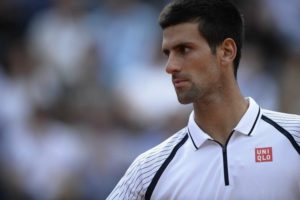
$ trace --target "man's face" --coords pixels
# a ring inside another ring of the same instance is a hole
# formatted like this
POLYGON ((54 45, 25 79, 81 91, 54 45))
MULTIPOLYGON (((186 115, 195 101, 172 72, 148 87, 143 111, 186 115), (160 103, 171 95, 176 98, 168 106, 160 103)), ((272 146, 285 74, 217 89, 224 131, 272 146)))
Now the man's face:
POLYGON ((162 51, 167 55, 166 72, 172 76, 172 80, 180 103, 185 104, 192 103, 201 100, 209 100, 216 92, 220 87, 220 68, 218 64, 217 56, 213 54, 207 42, 200 34, 198 30, 198 23, 183 23, 166 28, 163 33, 162 51))

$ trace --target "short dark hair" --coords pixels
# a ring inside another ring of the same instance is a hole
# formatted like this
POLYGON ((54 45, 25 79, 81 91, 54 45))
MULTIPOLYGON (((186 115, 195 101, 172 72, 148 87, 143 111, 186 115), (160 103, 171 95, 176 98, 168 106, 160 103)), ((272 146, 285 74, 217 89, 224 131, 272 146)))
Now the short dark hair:
POLYGON ((244 34, 243 18, 238 10, 232 3, 227 0, 175 0, 170 3, 166 5, 160 14, 159 19, 159 23, 162 29, 175 25, 182 23, 189 22, 195 22, 199 24, 199 32, 207 41, 213 53, 217 52, 216 51, 216 47, 222 43, 226 38, 231 38, 235 41, 237 48, 237 53, 236 57, 234 61, 234 74, 236 78, 237 72, 241 56, 241 50, 243 42, 244 34))

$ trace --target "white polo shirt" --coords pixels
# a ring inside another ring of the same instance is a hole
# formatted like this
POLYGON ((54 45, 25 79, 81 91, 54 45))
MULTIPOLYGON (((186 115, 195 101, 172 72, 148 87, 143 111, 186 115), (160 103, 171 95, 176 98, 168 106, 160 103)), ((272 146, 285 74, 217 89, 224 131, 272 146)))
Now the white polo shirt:
POLYGON ((248 109, 232 132, 228 140, 224 146, 215 141, 198 127, 194 120, 194 115, 192 111, 189 119, 188 126, 154 148, 142 154, 135 160, 107 199, 127 199, 180 200, 255 200, 300 200, 300 116, 275 112, 261 109, 253 99, 248 98, 250 103, 248 109))

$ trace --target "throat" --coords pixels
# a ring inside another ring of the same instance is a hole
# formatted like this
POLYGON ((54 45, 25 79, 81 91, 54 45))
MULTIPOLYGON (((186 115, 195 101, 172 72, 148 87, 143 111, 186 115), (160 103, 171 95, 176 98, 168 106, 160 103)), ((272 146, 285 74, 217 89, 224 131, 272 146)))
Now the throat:
POLYGON ((222 114, 210 118, 206 117, 205 119, 200 118, 200 119, 195 116, 195 121, 198 126, 207 134, 214 140, 218 142, 224 146, 226 142, 230 136, 232 132, 232 131, 238 122, 235 122, 238 120, 233 120, 229 119, 229 117, 222 114))
POLYGON ((207 131, 207 133, 212 139, 221 144, 223 145, 221 146, 227 146, 225 145, 229 142, 228 141, 230 138, 233 132, 233 130, 229 131, 225 131, 219 132, 214 131, 209 133, 207 131))
POLYGON ((242 101, 234 103, 230 102, 227 104, 222 103, 214 105, 206 105, 206 107, 196 107, 194 104, 194 118, 197 125, 207 134, 213 139, 223 145, 225 145, 231 134, 233 130, 237 125, 242 117, 245 113, 248 107, 248 103, 246 99, 242 99, 242 101))

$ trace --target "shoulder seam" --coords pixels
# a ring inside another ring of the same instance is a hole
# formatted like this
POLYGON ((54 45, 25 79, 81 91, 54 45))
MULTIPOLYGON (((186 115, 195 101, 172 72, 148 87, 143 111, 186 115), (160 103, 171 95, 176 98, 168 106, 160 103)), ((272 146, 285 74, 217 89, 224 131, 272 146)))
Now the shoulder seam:
POLYGON ((266 122, 273 126, 275 128, 281 133, 290 141, 292 145, 298 153, 300 156, 300 147, 295 140, 290 132, 289 132, 277 123, 268 117, 264 115, 262 115, 262 119, 266 122))

